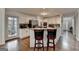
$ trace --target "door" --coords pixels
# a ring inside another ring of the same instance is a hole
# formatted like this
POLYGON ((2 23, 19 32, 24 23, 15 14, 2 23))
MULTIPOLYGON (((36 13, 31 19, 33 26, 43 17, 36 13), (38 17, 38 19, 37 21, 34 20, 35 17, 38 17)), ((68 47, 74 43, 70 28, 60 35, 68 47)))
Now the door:
POLYGON ((18 18, 17 17, 9 16, 8 19, 8 39, 11 39, 19 37, 18 36, 18 18))

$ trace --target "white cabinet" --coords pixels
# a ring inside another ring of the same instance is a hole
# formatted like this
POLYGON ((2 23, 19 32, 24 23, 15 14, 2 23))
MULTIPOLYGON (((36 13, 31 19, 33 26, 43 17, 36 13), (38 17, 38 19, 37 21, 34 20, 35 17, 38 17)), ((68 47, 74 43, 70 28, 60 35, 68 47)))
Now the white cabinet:
POLYGON ((47 18, 42 21, 47 21, 49 25, 50 24, 61 24, 61 17, 60 16, 56 16, 56 17, 47 18))
POLYGON ((19 37, 22 38, 28 37, 29 35, 29 29, 20 29, 19 37))

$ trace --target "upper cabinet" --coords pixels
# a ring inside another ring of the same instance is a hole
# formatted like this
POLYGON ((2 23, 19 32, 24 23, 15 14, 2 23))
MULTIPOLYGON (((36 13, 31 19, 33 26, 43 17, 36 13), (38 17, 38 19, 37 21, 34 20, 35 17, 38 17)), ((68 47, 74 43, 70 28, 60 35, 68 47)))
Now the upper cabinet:
POLYGON ((54 16, 56 17, 44 18, 43 22, 47 22, 47 26, 52 27, 57 27, 61 26, 61 17, 59 16, 54 16))
POLYGON ((46 18, 43 20, 48 22, 48 24, 61 24, 61 17, 60 16, 56 16, 54 17, 46 18))

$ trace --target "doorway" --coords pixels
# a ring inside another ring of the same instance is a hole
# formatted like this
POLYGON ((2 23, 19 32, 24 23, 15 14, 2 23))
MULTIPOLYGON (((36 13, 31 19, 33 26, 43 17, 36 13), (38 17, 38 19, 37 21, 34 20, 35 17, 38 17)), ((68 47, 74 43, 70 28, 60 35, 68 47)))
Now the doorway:
POLYGON ((73 35, 74 33, 74 17, 72 16, 65 17, 67 16, 63 17, 63 24, 62 25, 63 31, 68 31, 72 33, 73 35))
POLYGON ((18 37, 18 18, 13 16, 9 16, 8 19, 8 40, 13 39, 18 37))

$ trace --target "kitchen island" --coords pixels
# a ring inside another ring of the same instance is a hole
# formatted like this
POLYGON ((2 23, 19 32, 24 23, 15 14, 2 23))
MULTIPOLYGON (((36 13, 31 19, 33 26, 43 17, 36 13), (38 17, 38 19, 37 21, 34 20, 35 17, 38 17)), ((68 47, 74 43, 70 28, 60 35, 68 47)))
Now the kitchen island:
POLYGON ((61 34, 61 29, 60 28, 30 28, 30 47, 34 47, 34 46, 35 41, 34 30, 42 30, 43 29, 44 31, 44 39, 43 37, 44 43, 44 47, 48 46, 47 45, 47 29, 57 29, 56 37, 55 41, 55 45, 56 44, 61 34))

